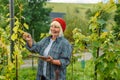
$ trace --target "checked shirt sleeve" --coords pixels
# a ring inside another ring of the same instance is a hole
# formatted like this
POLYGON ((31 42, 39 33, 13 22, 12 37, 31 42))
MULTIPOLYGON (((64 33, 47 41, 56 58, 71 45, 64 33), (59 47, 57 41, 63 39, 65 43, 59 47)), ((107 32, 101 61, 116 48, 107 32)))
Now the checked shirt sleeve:
POLYGON ((64 68, 70 63, 70 61, 72 50, 72 46, 67 42, 63 44, 62 53, 60 57, 60 61, 62 65, 60 66, 64 68))
POLYGON ((45 41, 45 39, 43 39, 40 41, 36 43, 34 41, 33 44, 31 48, 28 46, 28 42, 26 45, 26 48, 30 51, 32 52, 39 53, 41 48, 45 41))

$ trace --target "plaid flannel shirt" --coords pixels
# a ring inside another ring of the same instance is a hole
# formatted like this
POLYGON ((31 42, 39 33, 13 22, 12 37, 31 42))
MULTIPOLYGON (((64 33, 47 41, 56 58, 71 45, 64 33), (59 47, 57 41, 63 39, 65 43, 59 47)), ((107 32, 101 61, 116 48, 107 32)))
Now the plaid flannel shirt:
MULTIPOLYGON (((57 80, 66 80, 66 67, 69 65, 72 51, 72 47, 70 43, 69 44, 68 40, 63 37, 58 37, 53 43, 50 50, 48 54, 49 55, 52 57, 53 57, 54 61, 56 58, 56 60, 60 60, 61 64, 61 66, 54 65, 50 63, 47 63, 47 69, 46 76, 47 80, 55 80, 56 76, 56 70, 59 70, 59 76, 58 74, 59 79, 57 80)), ((30 49, 27 44, 27 49, 31 51, 31 52, 40 53, 38 54, 43 55, 43 53, 45 49, 48 45, 50 41, 51 37, 51 36, 44 38, 40 41, 36 43, 34 43, 30 49)), ((38 62, 38 71, 37 75, 43 75, 43 60, 39 59, 38 62)))

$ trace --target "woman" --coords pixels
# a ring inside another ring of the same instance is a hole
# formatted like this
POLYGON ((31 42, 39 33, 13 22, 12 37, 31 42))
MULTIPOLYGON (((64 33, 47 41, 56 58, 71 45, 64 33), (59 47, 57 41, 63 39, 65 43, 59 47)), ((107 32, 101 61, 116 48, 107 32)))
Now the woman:
POLYGON ((66 24, 64 20, 61 18, 54 18, 51 23, 49 34, 50 32, 51 36, 44 38, 40 41, 36 43, 34 43, 31 37, 31 35, 25 32, 23 35, 23 37, 25 40, 27 44, 27 49, 33 52, 39 53, 41 55, 47 57, 47 58, 43 59, 45 58, 39 59, 38 64, 37 80, 66 80, 66 68, 70 62, 71 55, 72 49, 72 48, 69 42, 65 37, 64 39, 64 36, 63 32, 64 32, 66 28, 66 24))

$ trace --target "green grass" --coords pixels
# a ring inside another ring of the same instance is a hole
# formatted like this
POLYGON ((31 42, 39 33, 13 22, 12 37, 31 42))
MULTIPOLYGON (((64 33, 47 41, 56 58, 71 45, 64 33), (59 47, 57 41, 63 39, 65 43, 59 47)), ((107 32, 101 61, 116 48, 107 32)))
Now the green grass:
POLYGON ((32 69, 33 68, 23 68, 19 70, 19 75, 18 79, 21 80, 36 80, 36 71, 37 73, 36 68, 32 69))
POLYGON ((70 64, 67 69, 68 70, 67 73, 67 80, 93 80, 93 79, 94 65, 90 59, 89 61, 85 61, 85 68, 82 68, 82 64, 81 61, 77 62, 73 63, 75 64, 70 64))
POLYGON ((53 9, 53 12, 62 12, 67 13, 69 10, 71 12, 75 10, 73 9, 77 9, 76 8, 80 10, 81 11, 85 11, 87 9, 91 8, 96 4, 81 4, 67 3, 47 3, 47 7, 49 7, 53 9))
MULTIPOLYGON (((67 75, 67 80, 93 80, 93 71, 94 73, 93 69, 94 70, 92 61, 90 60, 88 61, 85 62, 85 66, 84 70, 81 66, 81 62, 75 62, 74 64, 70 64, 67 69, 67 73, 66 77, 67 75)), ((23 68, 19 70, 19 80, 35 80, 36 78, 36 76, 37 68, 31 69, 33 68, 23 68)))
POLYGON ((52 8, 52 12, 59 12, 66 13, 66 15, 70 14, 74 14, 79 16, 81 17, 79 18, 86 19, 85 15, 86 17, 86 11, 89 9, 93 8, 96 4, 81 4, 67 3, 47 3, 47 5, 46 6, 50 8, 52 8), (77 13, 78 14, 76 14, 76 13, 77 13))

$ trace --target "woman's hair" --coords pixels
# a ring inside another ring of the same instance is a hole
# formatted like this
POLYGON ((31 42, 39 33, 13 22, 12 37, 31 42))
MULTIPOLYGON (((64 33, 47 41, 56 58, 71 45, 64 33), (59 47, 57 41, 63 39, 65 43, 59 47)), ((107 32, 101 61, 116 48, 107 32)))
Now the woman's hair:
MULTIPOLYGON (((60 28, 60 30, 59 37, 64 36, 62 28, 59 22, 55 21, 53 21, 50 26, 55 26, 60 28)), ((49 34, 51 34, 51 30, 49 30, 49 34)))

